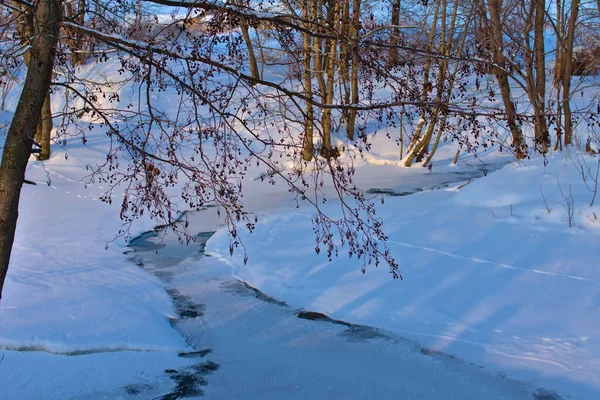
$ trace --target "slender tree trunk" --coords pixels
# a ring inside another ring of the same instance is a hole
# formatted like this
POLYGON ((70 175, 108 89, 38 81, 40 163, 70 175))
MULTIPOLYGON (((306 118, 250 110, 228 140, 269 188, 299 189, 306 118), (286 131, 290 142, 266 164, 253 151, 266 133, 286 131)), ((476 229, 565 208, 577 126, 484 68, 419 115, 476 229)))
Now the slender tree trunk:
MULTIPOLYGON (((554 148, 555 152, 557 150, 562 151, 563 147, 562 136, 562 102, 557 100, 557 109, 556 114, 557 118, 556 123, 556 142, 554 148)), ((561 88, 560 84, 557 88, 557 98, 560 99, 561 97, 561 88)))
MULTIPOLYGON (((319 89, 321 101, 323 104, 326 100, 326 87, 323 66, 323 40, 316 36, 313 40, 313 51, 314 67, 313 72, 317 81, 319 89)), ((311 0, 311 10, 314 9, 314 21, 315 33, 323 33, 321 26, 323 22, 322 13, 322 1, 318 0, 311 0)))
MULTIPOLYGON (((404 161, 404 166, 409 167, 412 165, 417 152, 420 148, 419 144, 422 139, 423 129, 427 123, 426 119, 426 109, 423 105, 421 109, 420 116, 415 132, 406 152, 407 157, 404 161)), ((424 105, 427 101, 429 92, 431 91, 433 86, 430 81, 430 73, 433 59, 430 55, 426 61, 423 69, 424 79, 423 77, 422 98, 424 105)), ((432 52, 434 48, 439 13, 441 5, 441 0, 436 0, 432 24, 429 36, 428 50, 432 52)))
MULTIPOLYGON (((428 150, 435 128, 438 124, 441 126, 445 124, 445 117, 444 115, 442 124, 439 124, 440 107, 444 96, 444 82, 449 81, 450 85, 447 102, 451 93, 451 86, 453 82, 453 77, 447 77, 448 59, 439 59, 436 102, 436 104, 433 115, 431 116, 426 133, 423 138, 418 144, 418 148, 412 152, 417 156, 413 158, 418 162, 422 162, 428 150)), ((456 19, 458 2, 454 2, 454 9, 450 31, 448 34, 449 39, 447 44, 446 38, 447 0, 442 0, 441 4, 440 25, 440 41, 439 50, 442 55, 449 56, 449 47, 451 44, 451 39, 454 35, 454 28, 456 19)), ((437 145, 443 129, 438 130, 436 143, 434 146, 433 153, 437 149, 437 145)), ((433 155, 431 152, 427 158, 430 160, 433 155)), ((428 165, 427 159, 422 166, 428 165)))
POLYGON ((556 140, 554 150, 558 150, 562 151, 563 142, 562 141, 562 117, 563 113, 561 97, 562 82, 563 66, 562 68, 563 52, 563 42, 565 38, 563 22, 565 18, 564 11, 564 2, 561 0, 556 0, 556 47, 554 71, 553 86, 557 91, 556 114, 557 118, 556 123, 556 140))
MULTIPOLYGON (((434 144, 427 157, 422 163, 422 167, 427 167, 431 161, 439 145, 443 132, 446 128, 448 117, 447 107, 449 106, 454 87, 454 83, 460 67, 460 61, 456 61, 452 72, 447 79, 448 87, 445 97, 444 102, 446 110, 444 110, 442 117, 441 122, 437 123, 438 128, 434 144)), ((447 46, 445 46, 444 54, 448 56, 450 55, 450 51, 454 42, 454 37, 458 12, 458 4, 457 0, 454 4, 450 30, 446 40, 447 46)), ((471 20, 470 15, 465 22, 463 28, 463 33, 456 52, 456 57, 460 58, 464 49, 468 33, 471 20)), ((448 69, 448 61, 445 59, 445 68, 448 69)), ((423 150, 422 158, 425 154, 423 150)), ((445 76, 445 70, 443 75, 445 76)))
MULTIPOLYGON (((351 99, 350 76, 350 49, 349 40, 351 37, 350 4, 349 0, 342 0, 341 8, 340 53, 339 61, 340 69, 340 76, 342 91, 343 104, 349 104, 351 99)), ((344 109, 344 120, 346 120, 348 116, 348 111, 344 109)))
POLYGON ((390 46, 388 58, 388 66, 392 67, 398 64, 398 46, 400 42, 400 18, 401 0, 393 0, 392 6, 391 21, 391 25, 390 46))
POLYGON ((51 136, 53 125, 51 107, 51 100, 49 90, 46 95, 42 109, 40 120, 38 124, 37 131, 35 139, 37 143, 41 147, 40 152, 37 156, 37 159, 41 161, 47 160, 50 158, 51 136))
MULTIPOLYGON (((352 53, 351 74, 350 81, 351 79, 351 104, 358 105, 359 99, 359 86, 358 81, 359 59, 359 54, 358 43, 360 24, 360 16, 361 0, 353 0, 353 12, 351 28, 352 53)), ((351 109, 348 116, 347 126, 346 127, 347 131, 346 135, 348 139, 353 140, 354 138, 355 126, 357 113, 356 109, 351 109)))
POLYGON ((502 0, 488 0, 488 8, 490 16, 490 26, 493 40, 492 44, 493 48, 492 52, 495 74, 496 75, 505 109, 507 120, 507 124, 511 133, 516 158, 521 159, 526 157, 527 153, 521 129, 517 120, 517 116, 515 107, 511 97, 511 91, 507 73, 504 69, 506 65, 503 52, 504 45, 500 13, 501 15, 502 0))
POLYGON ((452 163, 454 165, 456 165, 459 157, 460 151, 460 149, 457 149, 454 157, 452 163))
POLYGON ((58 23, 60 19, 61 0, 39 0, 34 15, 36 33, 31 41, 30 62, 22 93, 10 127, 7 136, 0 166, 0 298, 8 269, 18 216, 18 207, 21 189, 24 179, 27 163, 31 152, 35 130, 41 114, 43 105, 50 86, 58 40, 58 23))
MULTIPOLYGON (((334 86, 335 74, 337 63, 337 52, 338 44, 336 39, 328 39, 326 45, 328 49, 327 53, 326 76, 327 74, 326 95, 326 99, 325 104, 329 105, 333 104, 334 96, 334 86)), ((326 158, 330 158, 335 155, 332 148, 331 141, 332 119, 332 108, 325 108, 322 113, 322 128, 323 140, 321 150, 321 154, 326 158)), ((328 5, 328 15, 329 35, 337 32, 339 17, 339 0, 329 0, 328 5)))
MULTIPOLYGON (((429 117, 429 124, 426 118, 426 109, 424 105, 421 109, 419 122, 407 151, 406 159, 404 161, 404 166, 410 167, 423 148, 428 146, 433 127, 429 128, 431 123, 435 124, 439 111, 437 106, 429 117), (427 124, 427 128, 424 135, 423 130, 427 124)), ((431 29, 429 36, 428 50, 432 52, 434 48, 437 31, 440 10, 442 7, 442 2, 445 6, 446 1, 436 0, 431 29)), ((433 85, 430 81, 430 73, 433 62, 433 58, 429 56, 426 61, 424 68, 424 76, 422 92, 422 101, 425 105, 427 101, 429 92, 433 90, 433 85)), ((441 92, 443 84, 443 77, 438 76, 438 90, 436 98, 436 102, 441 101, 441 92)), ((442 74, 444 60, 440 60, 440 74, 442 74)), ((444 31, 445 26, 445 22, 442 17, 443 26, 442 31, 444 31)), ((441 11, 445 16, 445 9, 441 11)))
MULTIPOLYGON (((71 62, 73 66, 84 64, 87 60, 90 51, 89 46, 86 50, 86 43, 83 39, 82 35, 78 33, 71 33, 67 42, 71 52, 71 62)), ((77 5, 75 8, 75 1, 68 2, 65 7, 65 10, 68 16, 74 18, 79 24, 83 26, 85 22, 86 4, 88 0, 77 0, 77 5)), ((141 26, 141 4, 138 2, 138 9, 136 15, 136 24, 138 30, 141 26)))
MULTIPOLYGON (((239 22, 240 31, 241 31, 243 39, 246 45, 249 61, 250 72, 253 79, 260 79, 259 70, 256 58, 253 44, 249 32, 249 26, 248 19, 244 17, 240 17, 239 22)), ((244 0, 236 0, 234 3, 240 7, 244 6, 244 0)))
POLYGON ((535 72, 536 84, 536 96, 535 119, 536 127, 535 132, 536 138, 536 142, 542 154, 546 154, 550 145, 550 140, 546 118, 546 72, 544 34, 545 12, 545 0, 536 0, 535 15, 534 40, 535 58, 536 74, 535 72))
MULTIPOLYGON (((306 102, 306 112, 304 136, 303 151, 303 159, 306 161, 311 161, 313 157, 313 151, 314 113, 313 106, 310 102, 306 102)), ((311 37, 309 33, 303 32, 303 45, 304 57, 303 61, 304 71, 304 89, 307 97, 312 100, 313 96, 312 89, 311 56, 312 49, 311 42, 311 37)), ((314 16, 311 5, 314 3, 310 0, 303 0, 303 19, 306 21, 310 21, 314 16)), ((313 28, 314 24, 306 22, 305 25, 310 31, 313 28)))
POLYGON ((572 0, 571 5, 571 11, 568 26, 565 48, 563 55, 563 60, 562 64, 563 70, 561 78, 562 78, 562 83, 563 99, 562 103, 564 114, 564 145, 572 145, 572 114, 570 106, 571 90, 572 65, 573 57, 573 48, 576 24, 579 10, 580 0, 572 0))
POLYGON ((250 71, 252 78, 256 79, 260 79, 259 71, 252 41, 250 37, 248 23, 247 18, 240 18, 240 28, 244 41, 246 45, 249 59, 249 63, 250 71))
POLYGON ((522 8, 523 20, 525 23, 523 31, 523 54, 525 61, 525 69, 524 79, 526 86, 526 93, 533 109, 534 119, 534 150, 544 154, 548 151, 549 141, 545 112, 545 70, 543 34, 544 12, 543 6, 545 0, 535 0, 530 2, 521 2, 520 7, 522 8), (539 9, 540 3, 542 6, 541 20, 540 18, 539 9), (533 48, 530 39, 533 32, 533 48))

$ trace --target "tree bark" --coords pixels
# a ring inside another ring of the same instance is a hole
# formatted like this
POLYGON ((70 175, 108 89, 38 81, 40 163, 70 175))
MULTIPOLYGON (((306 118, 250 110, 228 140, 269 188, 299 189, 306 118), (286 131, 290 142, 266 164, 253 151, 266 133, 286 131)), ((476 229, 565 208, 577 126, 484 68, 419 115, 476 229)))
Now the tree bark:
MULTIPOLYGON (((41 147, 40 152, 37 157, 38 160, 47 160, 50 156, 50 144, 52 125, 52 116, 49 92, 46 97, 42 111, 42 117, 38 123, 36 130, 35 141, 41 147)), ((12 1, 15 8, 15 13, 17 24, 17 33, 20 41, 24 46, 28 47, 32 46, 31 42, 35 34, 33 9, 21 9, 19 3, 12 1)), ((30 61, 30 50, 27 50, 23 56, 25 64, 28 68, 30 61)))
POLYGON ((501 15, 502 0, 489 0, 488 7, 490 18, 490 23, 491 35, 493 39, 493 48, 492 55, 494 64, 494 71, 496 75, 505 109, 508 126, 512 136, 514 151, 517 159, 522 159, 526 157, 527 153, 521 129, 517 120, 517 116, 515 107, 511 97, 511 91, 507 73, 504 69, 506 65, 504 55, 504 44, 500 13, 501 15))
POLYGON ((45 100, 42 108, 41 115, 36 131, 36 135, 35 140, 38 145, 40 145, 40 152, 37 156, 37 159, 41 161, 48 160, 50 156, 51 134, 53 126, 51 107, 50 93, 48 92, 45 97, 45 100))
MULTIPOLYGON (((326 86, 324 77, 323 62, 323 40, 319 37, 313 37, 313 53, 314 65, 313 72, 318 84, 320 94, 321 102, 326 102, 326 86)), ((313 25, 315 28, 315 34, 320 34, 324 33, 323 25, 322 0, 311 0, 311 9, 315 11, 313 25)))
POLYGON ((546 75, 545 70, 546 66, 545 61, 544 28, 545 16, 545 0, 536 0, 535 11, 534 44, 536 73, 535 74, 536 84, 535 121, 535 131, 536 143, 542 154, 546 154, 550 145, 550 140, 548 128, 546 120, 546 75))
POLYGON ((393 0, 392 6, 391 21, 391 25, 390 46, 388 58, 388 66, 393 67, 398 64, 398 46, 400 42, 400 20, 401 0, 393 0))
MULTIPOLYGON (((306 103, 306 111, 303 150, 302 154, 305 161, 311 161, 313 157, 314 143, 313 144, 314 121, 314 111, 313 106, 308 100, 306 103)), ((311 101, 313 97, 311 65, 312 52, 311 39, 310 33, 304 32, 303 35, 303 45, 304 57, 303 61, 304 71, 304 83, 306 95, 311 101)), ((316 11, 313 10, 312 4, 315 4, 310 0, 303 0, 303 19, 306 21, 305 26, 310 30, 314 24, 309 22, 313 18, 316 11)))
MULTIPOLYGON (((327 39, 326 44, 327 50, 327 63, 325 63, 327 81, 326 84, 326 99, 325 104, 333 104, 334 96, 334 82, 337 63, 337 55, 338 41, 335 39, 327 39)), ((331 145, 332 112, 331 108, 325 108, 322 113, 322 128, 323 140, 321 146, 321 155, 328 159, 335 155, 331 145)), ((339 0, 329 0, 328 5, 328 18, 329 34, 336 33, 339 25, 339 0)))
MULTIPOLYGON (((70 36, 72 37, 67 41, 71 51, 71 61, 73 66, 84 64, 87 60, 89 53, 85 50, 86 45, 81 34, 77 33, 70 36)), ((78 0, 76 9, 74 2, 68 2, 66 9, 70 16, 75 18, 76 21, 83 26, 85 22, 86 0, 78 0)), ((138 29, 141 24, 141 11, 138 7, 138 11, 136 15, 136 22, 138 29)))
MULTIPOLYGON (((351 104, 357 106, 359 101, 359 86, 358 81, 359 59, 359 53, 358 42, 360 26, 360 16, 361 0, 353 0, 353 13, 350 31, 351 37, 351 50, 352 54, 351 73, 351 104)), ((346 129, 346 135, 349 140, 354 140, 355 125, 357 113, 356 109, 351 109, 348 115, 348 119, 346 129)))
MULTIPOLYGON (((422 139, 423 131, 427 122, 425 118, 427 117, 427 111, 425 107, 422 107, 419 120, 411 141, 407 149, 406 158, 403 163, 405 167, 410 167, 415 159, 417 153, 421 148, 420 143, 422 139)), ((430 81, 430 73, 433 62, 433 58, 428 55, 423 70, 422 101, 426 105, 429 94, 433 87, 433 85, 430 81)), ((428 50, 429 52, 433 52, 437 30, 439 13, 441 6, 441 0, 436 0, 431 29, 429 33, 428 50)))
POLYGON ((575 31, 579 8, 580 0, 573 0, 571 3, 571 11, 568 26, 565 48, 563 52, 562 72, 561 77, 563 86, 562 91, 563 99, 562 103, 564 115, 564 145, 572 145, 572 114, 570 106, 571 90, 572 63, 573 59, 573 50, 575 31))
POLYGON ((36 128, 39 121, 43 105, 50 86, 58 40, 61 0, 39 0, 33 16, 34 20, 35 34, 31 41, 30 62, 22 93, 10 127, 7 136, 0 166, 0 300, 8 268, 17 223, 19 198, 27 164, 31 151, 36 128))
POLYGON ((249 30, 249 26, 247 18, 240 18, 240 28, 245 44, 246 44, 249 60, 250 72, 253 79, 259 80, 260 78, 259 71, 256 58, 252 41, 250 37, 249 30))

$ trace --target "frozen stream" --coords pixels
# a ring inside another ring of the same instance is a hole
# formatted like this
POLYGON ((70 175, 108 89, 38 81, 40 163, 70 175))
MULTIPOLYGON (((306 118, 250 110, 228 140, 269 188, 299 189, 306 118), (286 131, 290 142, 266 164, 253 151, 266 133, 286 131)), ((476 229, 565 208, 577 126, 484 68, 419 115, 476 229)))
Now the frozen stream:
MULTIPOLYGON (((172 323, 196 351, 180 356, 194 359, 194 364, 184 371, 165 371, 177 384, 175 391, 163 398, 204 396, 211 399, 497 399, 528 399, 547 400, 560 399, 557 395, 524 382, 512 380, 450 355, 437 353, 399 336, 379 329, 332 320, 321 314, 294 309, 234 278, 228 266, 203 253, 204 245, 217 225, 214 210, 208 209, 190 216, 192 229, 199 233, 188 247, 180 245, 175 237, 154 232, 143 235, 132 242, 130 256, 132 260, 161 278, 173 299, 180 318, 172 323)), ((410 190, 396 188, 392 190, 402 195, 410 190)), ((466 180, 463 175, 454 179, 466 180)), ((139 395, 145 396, 141 387, 139 395)))

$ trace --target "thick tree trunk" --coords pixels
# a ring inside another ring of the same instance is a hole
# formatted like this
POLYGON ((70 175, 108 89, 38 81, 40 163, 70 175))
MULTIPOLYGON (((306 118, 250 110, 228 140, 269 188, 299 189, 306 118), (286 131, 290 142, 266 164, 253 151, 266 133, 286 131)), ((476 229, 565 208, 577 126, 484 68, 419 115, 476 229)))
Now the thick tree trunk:
MULTIPOLYGON (((37 157, 40 160, 47 160, 50 156, 50 142, 52 126, 52 116, 50 98, 49 92, 46 97, 42 111, 42 116, 36 129, 35 142, 41 146, 40 152, 37 157)), ((27 47, 31 47, 31 41, 35 33, 34 22, 34 17, 33 10, 29 9, 20 9, 20 4, 13 1, 15 9, 14 13, 17 21, 17 32, 21 43, 27 47)), ((29 67, 30 59, 30 52, 28 49, 23 55, 26 66, 29 67)))
POLYGON ((30 62, 22 93, 10 127, 7 136, 0 166, 0 299, 8 268, 17 221, 19 200, 27 163, 31 152, 35 130, 41 114, 43 105, 50 86, 58 40, 58 22, 60 18, 61 0, 39 0, 34 15, 36 33, 31 41, 30 62))

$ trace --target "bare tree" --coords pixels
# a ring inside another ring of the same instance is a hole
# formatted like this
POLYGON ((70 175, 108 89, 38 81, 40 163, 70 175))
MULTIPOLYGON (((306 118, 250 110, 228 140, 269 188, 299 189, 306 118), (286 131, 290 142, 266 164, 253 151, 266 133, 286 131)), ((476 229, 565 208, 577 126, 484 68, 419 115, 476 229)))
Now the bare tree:
POLYGON ((308 11, 314 18, 307 21, 300 16, 278 12, 256 12, 251 8, 209 1, 190 3, 164 0, 123 2, 121 8, 109 8, 101 1, 87 2, 83 11, 86 17, 66 13, 60 0, 39 0, 35 7, 26 2, 18 2, 19 7, 31 14, 35 31, 31 38, 30 62, 22 96, 8 135, 0 170, 0 279, 5 280, 16 226, 18 199, 37 124, 40 120, 45 99, 50 87, 65 94, 68 103, 57 116, 62 119, 56 133, 63 142, 76 134, 85 139, 86 126, 103 126, 113 143, 107 153, 106 164, 91 172, 93 177, 106 182, 109 188, 102 199, 110 204, 112 191, 126 189, 120 212, 123 223, 122 235, 128 235, 130 224, 138 217, 148 214, 162 224, 173 224, 183 209, 198 209, 209 203, 216 205, 230 228, 232 251, 242 245, 237 231, 240 224, 252 230, 256 221, 254 216, 243 209, 242 199, 243 181, 250 165, 263 165, 266 170, 263 180, 285 182, 299 201, 305 201, 315 206, 316 251, 325 251, 330 258, 338 253, 337 238, 367 265, 387 261, 393 277, 400 277, 397 264, 387 249, 381 221, 375 214, 372 202, 352 183, 352 164, 336 158, 326 135, 322 136, 321 155, 308 160, 310 127, 320 127, 322 135, 331 128, 332 116, 338 117, 344 109, 361 109, 359 105, 341 105, 334 90, 339 71, 340 1, 327 2, 327 15, 320 14, 317 0, 311 3, 308 11), (237 30, 215 25, 247 20, 248 26, 269 25, 281 35, 282 55, 292 62, 298 59, 294 37, 303 32, 309 36, 301 46, 300 67, 304 63, 311 47, 312 70, 304 78, 311 87, 310 76, 317 77, 318 97, 289 83, 289 78, 267 80, 242 71, 248 60, 247 45, 237 30), (112 82, 90 82, 81 78, 69 58, 69 44, 58 42, 58 28, 78 35, 84 43, 94 43, 97 63, 118 58, 124 77, 138 83, 143 103, 137 111, 119 104, 119 93, 112 82), (205 32, 190 32, 173 22, 171 28, 155 28, 164 35, 141 35, 134 40, 128 38, 140 2, 144 5, 157 4, 199 10, 201 16, 217 12, 225 17, 207 22, 214 25, 205 32), (170 115, 151 93, 175 89, 180 95, 177 116, 170 115), (330 181, 333 195, 339 198, 342 218, 330 218, 320 207, 329 195, 323 188, 326 179, 330 181), (305 135, 300 138, 293 134, 291 124, 308 121, 305 135), (95 23, 91 17, 99 7, 105 13, 95 23), (173 201, 172 190, 180 190, 180 203, 173 201), (297 166, 290 169, 281 168, 287 159, 297 166), (277 133, 266 128, 277 122, 277 133), (52 70, 59 72, 51 81, 52 70), (304 168, 310 162, 313 168, 304 168))
POLYGON ((511 94, 511 90, 507 68, 506 58, 504 54, 504 45, 502 17, 503 0, 488 0, 487 9, 480 8, 484 13, 482 16, 490 32, 489 36, 490 40, 489 47, 493 64, 493 69, 498 83, 506 114, 506 118, 507 124, 512 136, 512 146, 516 156, 519 159, 527 157, 527 151, 516 109, 511 94))
POLYGON ((35 132, 50 85, 58 43, 58 36, 61 4, 61 0, 38 0, 33 17, 37 23, 32 24, 34 28, 29 55, 28 70, 19 102, 6 138, 0 169, 0 299, 8 268, 18 214, 18 205, 26 167, 33 144, 33 139, 35 132))

